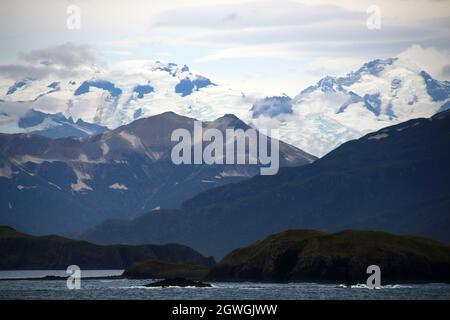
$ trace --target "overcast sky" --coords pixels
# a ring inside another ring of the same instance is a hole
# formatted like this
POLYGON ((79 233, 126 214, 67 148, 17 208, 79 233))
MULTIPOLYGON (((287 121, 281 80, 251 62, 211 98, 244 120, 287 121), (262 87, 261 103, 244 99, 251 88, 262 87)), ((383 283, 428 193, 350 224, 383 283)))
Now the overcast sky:
POLYGON ((35 61, 47 57, 72 68, 81 62, 94 61, 108 66, 123 60, 140 59, 162 60, 188 65, 197 72, 211 78, 214 82, 226 84, 234 88, 271 95, 284 93, 294 95, 325 75, 343 75, 371 59, 392 57, 402 53, 415 59, 437 79, 450 79, 450 0, 436 0, 339 1, 333 2, 324 0, 304 1, 166 0, 129 0, 125 1, 51 0, 2 0, 0 4, 1 72, 11 72, 11 66, 29 68, 35 61), (67 8, 72 4, 81 9, 81 29, 67 29, 67 8), (370 30, 365 23, 370 15, 366 9, 375 4, 381 12, 381 29, 370 30))

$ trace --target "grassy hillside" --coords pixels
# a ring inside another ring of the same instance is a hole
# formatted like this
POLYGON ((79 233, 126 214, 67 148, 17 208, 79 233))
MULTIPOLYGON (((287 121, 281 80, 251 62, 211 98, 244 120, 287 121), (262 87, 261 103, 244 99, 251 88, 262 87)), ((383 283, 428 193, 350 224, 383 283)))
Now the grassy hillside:
POLYGON ((247 247, 235 250, 226 256, 210 272, 209 277, 214 279, 243 281, 248 280, 271 281, 365 281, 368 276, 365 271, 369 265, 380 265, 383 281, 450 281, 450 245, 427 238, 408 236, 401 236, 382 232, 349 230, 336 233, 326 233, 309 230, 290 230, 270 236, 247 247))

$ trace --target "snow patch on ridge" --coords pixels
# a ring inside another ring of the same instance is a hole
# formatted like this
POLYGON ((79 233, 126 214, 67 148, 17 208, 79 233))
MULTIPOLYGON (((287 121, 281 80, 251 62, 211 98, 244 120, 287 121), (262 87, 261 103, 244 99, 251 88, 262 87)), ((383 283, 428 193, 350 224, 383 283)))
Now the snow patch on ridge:
POLYGON ((136 136, 126 131, 121 131, 119 134, 120 137, 126 141, 130 143, 131 146, 135 149, 139 149, 143 148, 143 145, 139 137, 136 136))
POLYGON ((128 187, 125 185, 117 182, 109 186, 110 189, 119 190, 128 190, 128 187))
POLYGON ((236 170, 226 170, 228 171, 223 171, 219 173, 219 176, 222 177, 247 177, 251 176, 247 173, 240 172, 236 170))
POLYGON ((0 177, 7 178, 7 179, 11 179, 12 177, 13 172, 12 172, 11 168, 8 164, 4 164, 4 166, 2 167, 0 167, 0 177))
POLYGON ((102 155, 105 156, 108 154, 110 149, 109 148, 108 144, 106 142, 102 142, 100 145, 101 151, 102 151, 102 155))
POLYGON ((73 169, 77 179, 76 183, 71 184, 72 191, 79 192, 88 190, 91 191, 94 190, 83 181, 84 180, 89 180, 92 178, 91 177, 88 173, 84 172, 81 171, 77 169, 73 169))
POLYGON ((382 134, 378 134, 368 137, 368 140, 380 140, 388 137, 389 135, 386 133, 380 133, 382 134))

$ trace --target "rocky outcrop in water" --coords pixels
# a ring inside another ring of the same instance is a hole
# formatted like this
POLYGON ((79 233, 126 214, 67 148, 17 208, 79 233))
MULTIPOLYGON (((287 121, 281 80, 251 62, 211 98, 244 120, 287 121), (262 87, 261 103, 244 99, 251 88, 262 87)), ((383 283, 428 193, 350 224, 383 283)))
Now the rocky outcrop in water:
POLYGON ((159 281, 144 285, 144 286, 149 287, 201 287, 212 287, 212 285, 208 283, 197 281, 190 280, 183 278, 174 278, 172 279, 167 279, 159 281))

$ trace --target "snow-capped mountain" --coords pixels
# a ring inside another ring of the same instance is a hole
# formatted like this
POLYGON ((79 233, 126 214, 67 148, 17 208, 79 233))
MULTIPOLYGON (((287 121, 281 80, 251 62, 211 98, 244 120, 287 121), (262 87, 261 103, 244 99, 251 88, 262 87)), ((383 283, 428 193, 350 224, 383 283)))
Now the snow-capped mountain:
POLYGON ((324 77, 314 85, 305 89, 292 99, 288 97, 268 97, 255 104, 252 109, 253 124, 257 126, 269 124, 275 127, 280 127, 282 140, 286 141, 318 156, 322 156, 346 141, 358 138, 367 133, 414 118, 429 117, 438 112, 450 108, 450 81, 437 81, 413 63, 399 58, 393 58, 384 60, 375 60, 365 64, 355 72, 350 73, 344 77, 324 77))
MULTIPOLYGON (((317 156, 322 156, 346 141, 358 138, 369 132, 413 118, 427 117, 450 107, 450 81, 437 81, 413 62, 402 57, 383 60, 375 60, 365 64, 361 68, 342 77, 326 77, 302 91, 296 97, 280 96, 263 98, 246 95, 238 90, 234 90, 193 72, 186 66, 156 61, 125 61, 109 68, 94 66, 87 68, 77 76, 61 74, 57 76, 53 74, 38 78, 10 79, 0 74, 0 111, 8 107, 18 110, 28 110, 33 109, 52 114, 60 113, 67 118, 93 123, 113 129, 137 119, 168 111, 206 121, 211 121, 225 114, 234 114, 244 121, 258 128, 279 128, 280 139, 317 156)), ((13 132, 13 128, 0 119, 0 132, 13 132)), ((24 132, 16 126, 16 132, 24 132)))
MULTIPOLYGON (((65 116, 108 127, 112 129, 129 123, 136 119, 171 111, 206 121, 215 119, 225 114, 233 114, 244 119, 253 102, 245 98, 240 91, 236 91, 216 84, 207 78, 191 72, 187 66, 182 66, 172 63, 165 63, 158 61, 143 61, 139 60, 120 63, 110 68, 91 67, 81 72, 82 76, 58 77, 50 75, 37 79, 28 78, 24 79, 0 78, 0 110, 4 104, 14 104, 17 109, 27 109, 31 108, 48 113, 55 113, 60 112, 65 116)), ((0 132, 4 132, 1 125, 0 132)))
POLYGON ((0 127, 3 133, 24 133, 35 134, 51 138, 74 137, 78 137, 82 138, 106 132, 109 128, 95 124, 88 123, 80 119, 73 121, 72 117, 67 118, 61 113, 53 114, 49 114, 34 110, 35 109, 26 110, 22 109, 20 113, 15 110, 7 110, 8 108, 4 107, 0 112, 0 127))

